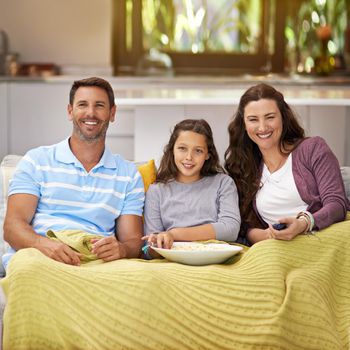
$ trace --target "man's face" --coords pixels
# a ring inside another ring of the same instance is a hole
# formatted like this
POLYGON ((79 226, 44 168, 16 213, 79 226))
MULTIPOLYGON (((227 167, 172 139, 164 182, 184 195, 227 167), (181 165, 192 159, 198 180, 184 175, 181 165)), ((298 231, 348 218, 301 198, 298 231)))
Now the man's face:
POLYGON ((79 87, 76 92, 73 102, 73 105, 69 104, 68 109, 69 120, 73 121, 73 134, 83 141, 94 142, 104 139, 110 122, 114 122, 116 108, 114 105, 111 109, 109 102, 107 93, 102 89, 98 87, 79 87))

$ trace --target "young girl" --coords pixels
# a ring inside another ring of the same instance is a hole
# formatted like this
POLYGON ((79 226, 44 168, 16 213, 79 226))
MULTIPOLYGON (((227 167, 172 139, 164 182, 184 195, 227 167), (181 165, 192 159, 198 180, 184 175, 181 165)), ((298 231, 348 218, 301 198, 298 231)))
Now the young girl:
MULTIPOLYGON (((232 242, 236 240, 240 227, 240 219, 237 190, 233 180, 223 172, 213 140, 212 131, 208 123, 204 120, 186 119, 176 124, 164 152, 157 174, 156 182, 147 190, 144 213, 144 230, 146 237, 142 238, 147 244, 170 249, 174 241, 190 241, 215 239, 232 242)), ((157 254, 151 249, 147 250, 153 257, 157 254)))

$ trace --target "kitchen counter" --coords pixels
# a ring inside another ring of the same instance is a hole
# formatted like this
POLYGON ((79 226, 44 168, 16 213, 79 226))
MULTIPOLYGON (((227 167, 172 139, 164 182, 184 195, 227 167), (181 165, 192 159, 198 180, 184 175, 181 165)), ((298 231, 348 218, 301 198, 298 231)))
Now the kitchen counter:
MULTIPOLYGON (((273 85, 284 94, 287 101, 294 105, 336 105, 350 106, 350 76, 336 76, 322 77, 295 75, 291 76, 274 74, 260 75, 246 75, 225 77, 221 76, 216 77, 206 76, 149 77, 105 77, 111 84, 115 91, 117 104, 125 106, 148 105, 199 105, 204 103, 208 105, 220 105, 237 104, 241 96, 247 88, 258 83, 263 82, 273 85)), ((67 86, 67 93, 72 82, 83 77, 73 76, 27 77, 12 77, 0 76, 0 83, 15 84, 24 84, 56 86, 67 86)))
MULTIPOLYGON (((126 106, 130 105, 134 106, 139 105, 228 105, 235 105, 239 103, 239 99, 246 90, 246 88, 239 87, 234 89, 230 88, 225 89, 221 88, 207 88, 199 87, 195 89, 193 88, 129 88, 120 89, 115 89, 116 101, 117 105, 121 105, 126 106)), ((278 86, 277 89, 283 93, 287 102, 293 105, 298 105, 339 106, 350 106, 350 89, 347 87, 336 87, 294 88, 278 86)))
MULTIPOLYGON (((318 76, 277 74, 255 75, 247 74, 232 76, 143 76, 111 76, 105 77, 115 88, 138 87, 145 85, 152 87, 170 87, 174 88, 179 87, 211 87, 230 88, 240 86, 247 86, 261 82, 265 82, 272 85, 295 86, 302 86, 306 87, 319 86, 350 86, 350 72, 345 72, 344 75, 333 75, 325 77, 318 76)), ((27 82, 66 83, 70 83, 78 79, 86 78, 86 76, 62 76, 57 76, 39 77, 17 76, 13 77, 7 76, 0 76, 0 82, 27 82)))

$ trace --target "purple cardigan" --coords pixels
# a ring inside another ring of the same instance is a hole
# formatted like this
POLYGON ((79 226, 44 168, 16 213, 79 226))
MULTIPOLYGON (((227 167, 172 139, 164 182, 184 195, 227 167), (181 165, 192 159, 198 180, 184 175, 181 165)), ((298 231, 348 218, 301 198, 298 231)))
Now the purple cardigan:
MULTIPOLYGON (((346 216, 347 210, 350 210, 350 202, 346 196, 343 182, 338 161, 334 154, 324 140, 320 137, 311 137, 303 140, 292 152, 292 171, 296 186, 303 201, 308 204, 307 210, 313 214, 315 222, 314 228, 319 230, 327 227, 336 222, 343 221, 346 216)), ((254 208, 264 226, 268 226, 261 218, 258 212, 254 200, 254 208)))

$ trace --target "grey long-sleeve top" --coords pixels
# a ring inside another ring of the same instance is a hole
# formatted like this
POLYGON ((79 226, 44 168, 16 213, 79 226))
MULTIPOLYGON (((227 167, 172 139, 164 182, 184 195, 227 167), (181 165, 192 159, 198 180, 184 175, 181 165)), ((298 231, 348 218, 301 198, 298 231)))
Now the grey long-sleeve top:
POLYGON ((182 227, 189 227, 207 224, 212 224, 216 234, 216 239, 227 241, 235 241, 237 238, 241 222, 239 210, 238 195, 235 183, 228 175, 222 174, 218 174, 213 176, 207 176, 195 182, 186 184, 175 181, 172 181, 166 184, 160 183, 151 184, 146 194, 144 213, 144 230, 145 234, 167 231, 173 228, 182 227))

